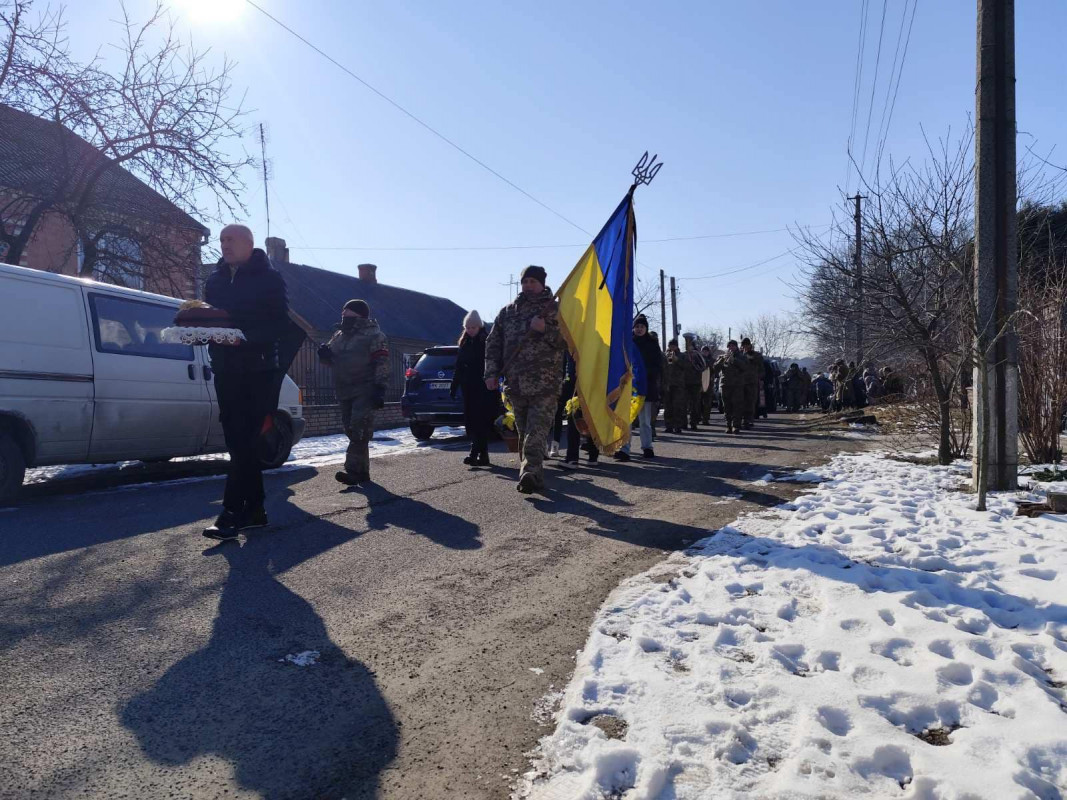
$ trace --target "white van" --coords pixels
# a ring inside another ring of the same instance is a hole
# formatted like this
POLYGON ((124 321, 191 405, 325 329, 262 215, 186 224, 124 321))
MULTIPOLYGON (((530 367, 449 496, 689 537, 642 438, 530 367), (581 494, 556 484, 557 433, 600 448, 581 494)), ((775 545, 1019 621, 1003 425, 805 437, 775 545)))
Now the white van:
MULTIPOLYGON (((173 298, 0 263, 0 502, 13 499, 22 483, 26 467, 78 463, 106 463, 129 460, 162 461, 170 458, 226 451, 207 348, 160 342, 160 331, 171 325, 180 301, 173 298)), ((286 376, 282 385, 275 426, 283 440, 265 466, 280 466, 303 434, 304 422, 299 388, 286 376)))

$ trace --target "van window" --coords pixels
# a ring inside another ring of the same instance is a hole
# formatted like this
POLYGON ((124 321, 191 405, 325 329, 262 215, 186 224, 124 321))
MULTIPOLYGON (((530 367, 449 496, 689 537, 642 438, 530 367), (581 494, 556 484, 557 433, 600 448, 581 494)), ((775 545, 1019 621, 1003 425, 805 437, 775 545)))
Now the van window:
POLYGON ((161 330, 172 326, 176 309, 170 306, 100 294, 90 294, 96 349, 101 352, 192 361, 195 357, 192 345, 162 343, 161 330))

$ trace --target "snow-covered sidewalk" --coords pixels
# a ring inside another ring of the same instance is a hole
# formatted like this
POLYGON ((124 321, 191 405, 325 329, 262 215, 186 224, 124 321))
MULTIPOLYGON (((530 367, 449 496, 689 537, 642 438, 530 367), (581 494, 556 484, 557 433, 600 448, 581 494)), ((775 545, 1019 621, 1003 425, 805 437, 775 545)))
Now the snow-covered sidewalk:
POLYGON ((1014 517, 1014 499, 1031 499, 1027 493, 991 496, 989 513, 976 513, 974 496, 958 490, 968 477, 968 466, 931 467, 893 461, 883 454, 844 455, 799 477, 824 482, 792 503, 745 517, 617 589, 599 613, 566 692, 555 731, 544 738, 517 794, 541 800, 596 798, 883 798, 1061 798, 1067 788, 1067 516, 1014 517))
MULTIPOLYGON (((321 466, 343 463, 349 440, 344 433, 325 436, 305 438, 294 446, 288 460, 280 469, 311 466, 321 466)), ((112 474, 142 466, 143 462, 137 461, 117 462, 119 463, 63 465, 33 468, 27 471, 24 483, 31 484, 60 479, 67 479, 90 474, 112 474)), ((422 447, 431 446, 431 442, 422 442, 416 439, 408 427, 376 431, 370 445, 371 458, 415 451, 422 447)), ((432 442, 465 435, 462 427, 442 427, 435 429, 432 442)), ((174 459, 171 463, 206 462, 229 459, 226 453, 174 459)), ((211 476, 203 476, 186 480, 201 480, 211 476)), ((159 480, 168 480, 164 475, 159 480)))

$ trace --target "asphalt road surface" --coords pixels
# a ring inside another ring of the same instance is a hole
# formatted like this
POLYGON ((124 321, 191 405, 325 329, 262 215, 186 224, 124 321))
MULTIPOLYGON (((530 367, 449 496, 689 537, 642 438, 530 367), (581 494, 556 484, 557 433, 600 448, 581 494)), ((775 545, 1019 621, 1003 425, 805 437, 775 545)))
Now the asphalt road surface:
POLYGON ((342 489, 333 479, 334 468, 281 470, 267 476, 269 528, 215 547, 199 533, 218 511, 222 479, 209 477, 123 487, 39 487, 16 509, 0 510, 0 798, 43 798, 504 798, 545 728, 531 714, 550 686, 565 687, 595 611, 615 585, 754 507, 776 505, 797 493, 796 484, 752 485, 767 472, 818 462, 862 443, 839 432, 810 431, 802 420, 776 416, 745 436, 727 436, 719 416, 709 431, 659 438, 654 462, 622 464, 610 460, 570 473, 549 465, 547 493, 526 498, 515 491, 516 457, 496 451, 492 469, 471 470, 461 465, 462 441, 372 461, 375 483, 365 489, 342 489))

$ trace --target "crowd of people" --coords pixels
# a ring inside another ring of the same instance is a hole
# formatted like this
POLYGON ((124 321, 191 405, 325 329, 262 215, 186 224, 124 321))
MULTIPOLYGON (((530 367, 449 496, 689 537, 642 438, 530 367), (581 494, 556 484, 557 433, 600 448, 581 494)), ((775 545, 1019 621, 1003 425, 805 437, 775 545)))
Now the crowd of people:
MULTIPOLYGON (((521 274, 521 293, 498 313, 489 331, 476 310, 465 316, 451 388, 452 398, 462 394, 465 423, 472 447, 463 462, 472 467, 489 466, 489 440, 500 413, 504 389, 520 458, 518 490, 527 494, 545 489, 544 459, 563 455, 562 466, 574 468, 583 449, 592 463, 601 453, 581 417, 576 366, 568 351, 558 316, 558 307, 543 267, 530 265, 521 274), (565 418, 567 435, 565 451, 560 451, 565 418)), ((677 435, 707 425, 716 406, 725 416, 727 433, 735 436, 752 429, 780 391, 788 411, 814 406, 827 410, 859 407, 885 394, 899 390, 899 380, 888 366, 877 372, 840 361, 815 378, 794 362, 779 378, 776 366, 756 349, 750 339, 730 340, 721 355, 689 333, 683 336, 684 350, 674 338, 664 348, 642 313, 633 321, 633 374, 645 391, 627 435, 636 428, 643 459, 655 459, 656 422, 663 411, 663 431, 677 435)), ((206 285, 205 298, 211 306, 225 311, 246 336, 238 345, 211 344, 211 358, 230 463, 220 516, 203 534, 217 540, 234 540, 242 529, 266 526, 262 472, 255 446, 265 420, 277 403, 277 377, 281 370, 278 345, 289 317, 285 283, 245 226, 229 225, 220 234, 222 257, 206 285)), ((342 306, 339 330, 317 350, 320 360, 331 367, 343 424, 349 443, 343 468, 334 474, 339 483, 353 487, 370 481, 369 451, 375 410, 383 408, 390 373, 387 340, 364 299, 351 299, 342 306)), ((611 456, 620 462, 632 459, 628 439, 611 456)))

